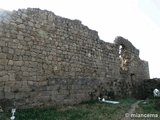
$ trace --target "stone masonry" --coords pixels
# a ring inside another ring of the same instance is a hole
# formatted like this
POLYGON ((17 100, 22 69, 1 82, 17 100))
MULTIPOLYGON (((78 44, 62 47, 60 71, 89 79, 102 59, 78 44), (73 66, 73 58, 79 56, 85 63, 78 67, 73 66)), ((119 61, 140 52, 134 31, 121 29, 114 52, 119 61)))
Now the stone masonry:
POLYGON ((153 93, 154 89, 156 89, 160 90, 160 78, 154 78, 152 79, 147 79, 143 80, 142 89, 141 88, 141 93, 143 97, 143 99, 146 99, 148 97, 153 97, 154 96, 153 93))
POLYGON ((17 11, 3 11, 0 15, 0 100, 3 107, 9 107, 15 104, 18 108, 22 108, 46 106, 52 106, 66 104, 76 104, 91 98, 91 93, 94 93, 95 97, 98 97, 100 93, 104 95, 109 91, 113 91, 116 97, 134 96, 136 92, 136 86, 141 83, 142 80, 149 79, 149 71, 148 62, 144 61, 139 58, 139 50, 134 47, 128 40, 122 37, 116 37, 113 43, 105 42, 99 39, 98 32, 90 29, 86 26, 82 25, 80 20, 72 20, 55 15, 52 11, 42 10, 35 8, 29 8, 27 9, 20 9, 17 11))

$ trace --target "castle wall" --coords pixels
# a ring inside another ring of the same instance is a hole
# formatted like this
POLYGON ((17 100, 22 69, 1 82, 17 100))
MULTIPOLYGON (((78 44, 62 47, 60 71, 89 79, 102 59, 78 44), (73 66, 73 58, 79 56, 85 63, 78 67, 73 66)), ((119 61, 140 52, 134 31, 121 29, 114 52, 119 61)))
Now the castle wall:
POLYGON ((115 96, 119 97, 128 96, 132 96, 134 86, 144 79, 149 79, 149 73, 148 62, 140 60, 139 55, 139 51, 127 40, 122 37, 117 37, 113 43, 105 42, 99 39, 97 31, 91 30, 86 26, 82 25, 80 20, 72 20, 58 16, 57 16, 52 12, 44 10, 28 8, 10 12, 4 11, 0 16, 0 100, 8 100, 10 104, 8 106, 15 103, 18 107, 22 108, 40 106, 47 106, 63 104, 75 104, 90 99, 92 91, 95 95, 96 98, 100 93, 104 94, 108 91, 114 91, 115 96), (121 50, 119 50, 119 45, 123 46, 121 50))
POLYGON ((147 79, 143 80, 143 85, 142 83, 143 86, 140 93, 142 95, 143 99, 150 98, 148 97, 153 97, 154 96, 153 92, 155 88, 156 89, 160 90, 160 78, 155 78, 151 79, 147 79))

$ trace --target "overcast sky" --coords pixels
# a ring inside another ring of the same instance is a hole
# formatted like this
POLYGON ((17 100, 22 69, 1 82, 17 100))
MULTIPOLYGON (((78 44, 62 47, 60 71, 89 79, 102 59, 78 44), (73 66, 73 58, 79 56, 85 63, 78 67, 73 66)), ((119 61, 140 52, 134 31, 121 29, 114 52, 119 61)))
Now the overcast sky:
POLYGON ((71 19, 79 19, 83 24, 87 26, 91 29, 98 31, 99 37, 103 40, 109 42, 113 42, 116 36, 121 36, 129 40, 136 48, 140 50, 140 58, 149 62, 150 73, 150 77, 153 78, 157 77, 160 78, 160 50, 160 11, 160 0, 22 0, 2 0, 0 6, 0 8, 7 10, 17 10, 23 8, 28 8, 28 7, 44 9, 54 12, 57 15, 71 19))

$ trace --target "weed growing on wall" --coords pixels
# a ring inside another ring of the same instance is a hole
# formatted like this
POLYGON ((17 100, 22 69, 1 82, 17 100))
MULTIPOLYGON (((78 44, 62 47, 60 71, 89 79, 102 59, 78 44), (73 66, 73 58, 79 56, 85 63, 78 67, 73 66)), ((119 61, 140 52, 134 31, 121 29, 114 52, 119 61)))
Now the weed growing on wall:
POLYGON ((39 34, 42 38, 46 38, 47 37, 47 33, 45 31, 41 30, 39 30, 39 34))

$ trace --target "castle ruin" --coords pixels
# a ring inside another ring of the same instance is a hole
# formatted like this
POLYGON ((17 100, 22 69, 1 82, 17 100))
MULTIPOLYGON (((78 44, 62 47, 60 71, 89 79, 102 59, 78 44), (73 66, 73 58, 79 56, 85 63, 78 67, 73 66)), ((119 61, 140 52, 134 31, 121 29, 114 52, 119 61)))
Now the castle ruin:
POLYGON ((89 99, 91 97, 89 93, 94 93, 95 97, 98 97, 100 93, 105 94, 106 91, 113 91, 116 97, 133 96, 137 93, 136 87, 143 79, 149 79, 149 71, 148 62, 144 61, 139 58, 139 50, 134 47, 130 41, 122 37, 116 37, 113 43, 103 42, 99 37, 97 31, 92 30, 85 26, 78 20, 72 20, 55 15, 53 12, 34 8, 29 8, 27 9, 20 9, 17 11, 3 11, 0 16, 0 99, 0 103, 4 105, 5 101, 8 101, 5 107, 11 106, 14 104, 20 108, 61 105, 64 104, 76 104, 89 99))

